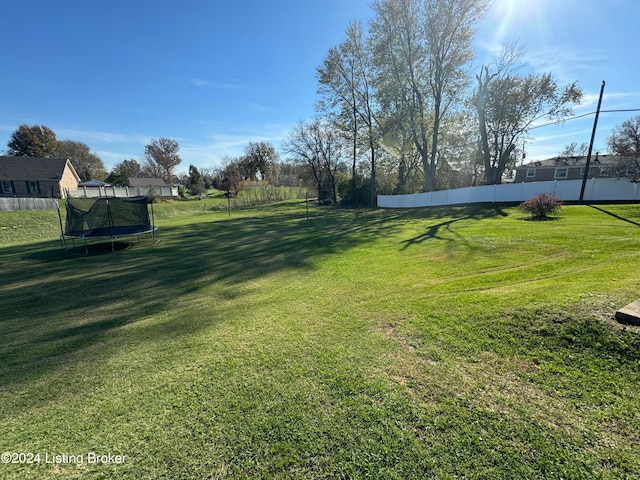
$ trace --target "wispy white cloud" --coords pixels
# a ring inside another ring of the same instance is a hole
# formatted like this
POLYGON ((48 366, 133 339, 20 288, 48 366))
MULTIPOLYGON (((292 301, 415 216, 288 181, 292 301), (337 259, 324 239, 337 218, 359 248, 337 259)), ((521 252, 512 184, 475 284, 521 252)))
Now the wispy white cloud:
POLYGON ((194 78, 190 80, 191 84, 199 88, 227 89, 239 89, 244 88, 243 85, 238 82, 234 82, 224 83, 214 82, 207 80, 199 78, 194 78))
POLYGON ((97 142, 104 143, 133 143, 148 142, 150 137, 139 134, 129 134, 87 130, 68 128, 54 128, 57 137, 60 139, 68 138, 79 141, 97 142))
POLYGON ((256 103, 248 103, 247 106, 254 111, 266 111, 270 110, 266 106, 256 103))
POLYGON ((246 146, 251 142, 264 141, 273 144, 277 150, 281 143, 291 130, 291 125, 266 124, 262 125, 250 125, 243 128, 235 127, 207 125, 207 129, 211 132, 202 139, 183 139, 180 143, 180 154, 183 160, 180 170, 187 170, 189 164, 193 164, 200 168, 212 168, 220 165, 225 158, 237 157, 243 154, 246 146))
POLYGON ((570 83, 579 80, 582 75, 585 71, 593 71, 601 68, 602 65, 606 63, 606 56, 600 52, 580 52, 568 46, 564 45, 527 52, 524 57, 524 61, 537 73, 550 73, 562 83, 570 83))
POLYGON ((116 164, 121 162, 126 159, 133 159, 140 163, 142 160, 142 151, 140 150, 129 149, 125 147, 121 150, 113 150, 97 149, 95 152, 103 161, 107 170, 110 171, 116 164))

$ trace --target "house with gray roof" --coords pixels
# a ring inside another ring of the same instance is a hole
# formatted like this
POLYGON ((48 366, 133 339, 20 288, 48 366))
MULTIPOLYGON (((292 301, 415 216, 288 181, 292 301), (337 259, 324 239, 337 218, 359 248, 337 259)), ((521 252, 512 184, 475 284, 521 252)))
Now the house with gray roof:
MULTIPOLYGON (((583 179, 586 165, 586 156, 572 156, 568 157, 556 157, 545 160, 531 162, 527 164, 515 167, 514 183, 562 180, 572 180, 583 179)), ((597 154, 591 157, 588 173, 588 178, 615 178, 626 177, 633 181, 638 180, 640 160, 634 158, 617 155, 597 154)))
POLYGON ((65 190, 73 190, 77 188, 80 179, 70 160, 61 158, 23 157, 15 157, 1 156, 0 161, 0 197, 65 198, 65 190))

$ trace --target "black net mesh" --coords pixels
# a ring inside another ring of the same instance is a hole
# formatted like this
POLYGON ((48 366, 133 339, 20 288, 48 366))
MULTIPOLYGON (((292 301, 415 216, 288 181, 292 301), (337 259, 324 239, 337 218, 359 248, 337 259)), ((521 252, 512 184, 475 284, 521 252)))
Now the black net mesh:
POLYGON ((66 222, 65 235, 79 237, 103 236, 107 237, 140 233, 151 231, 153 228, 150 221, 148 209, 148 200, 146 196, 127 198, 114 197, 88 198, 66 198, 66 222))

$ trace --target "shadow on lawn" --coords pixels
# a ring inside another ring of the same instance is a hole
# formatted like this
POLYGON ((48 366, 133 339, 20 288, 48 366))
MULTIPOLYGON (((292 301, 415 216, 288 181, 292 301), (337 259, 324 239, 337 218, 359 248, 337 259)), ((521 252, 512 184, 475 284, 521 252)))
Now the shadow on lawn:
POLYGON ((608 211, 594 205, 589 205, 589 207, 611 216, 615 218, 631 224, 636 226, 640 226, 640 223, 637 222, 623 217, 614 213, 608 211))
POLYGON ((438 209, 428 209, 434 212, 438 212, 438 217, 454 217, 454 218, 429 226, 425 232, 412 238, 405 240, 402 249, 405 250, 413 246, 424 242, 431 239, 444 240, 450 242, 455 241, 440 234, 443 229, 456 236, 461 240, 460 235, 451 230, 451 226, 458 222, 466 220, 477 220, 499 216, 506 218, 507 214, 499 205, 489 204, 479 204, 479 205, 460 207, 453 207, 438 209))
POLYGON ((247 294, 245 282, 285 270, 297 271, 313 269, 318 259, 372 240, 393 228, 394 221, 408 215, 373 211, 356 212, 337 209, 318 210, 308 221, 300 213, 280 212, 269 215, 208 221, 199 217, 197 223, 161 228, 160 242, 154 245, 146 242, 111 254, 80 256, 65 255, 57 242, 0 248, 0 334, 4 341, 0 349, 0 381, 5 387, 39 378, 54 369, 86 361, 101 351, 101 343, 108 341, 117 328, 161 315, 168 315, 167 322, 150 322, 148 328, 127 331, 127 341, 133 343, 166 335, 177 336, 190 334, 219 322, 231 321, 232 316, 213 311, 215 317, 204 322, 178 317, 175 306, 182 295, 193 294, 214 284, 220 284, 220 294, 232 298, 247 294), (145 338, 130 338, 137 333, 145 338))

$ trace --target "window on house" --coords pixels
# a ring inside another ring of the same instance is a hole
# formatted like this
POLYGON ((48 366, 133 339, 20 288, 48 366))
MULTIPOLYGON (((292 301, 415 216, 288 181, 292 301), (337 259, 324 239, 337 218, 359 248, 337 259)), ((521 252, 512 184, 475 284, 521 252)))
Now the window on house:
POLYGON ((530 168, 528 168, 526 173, 526 177, 529 178, 535 177, 536 171, 536 169, 530 168))
POLYGON ((611 167, 607 166, 601 166, 600 169, 600 176, 610 176, 611 172, 611 167))
POLYGON ((567 178, 568 174, 568 168, 564 167, 565 168, 556 168, 554 178, 557 179, 563 179, 567 178))
POLYGON ((13 187, 11 181, 1 181, 0 183, 0 187, 2 191, 2 193, 7 194, 15 193, 13 191, 13 187))
POLYGON ((40 193, 40 189, 39 182, 35 181, 28 181, 27 184, 28 192, 31 193, 40 193))
POLYGON ((629 176, 634 176, 637 174, 638 170, 639 169, 635 166, 628 166, 626 171, 626 175, 629 176))

